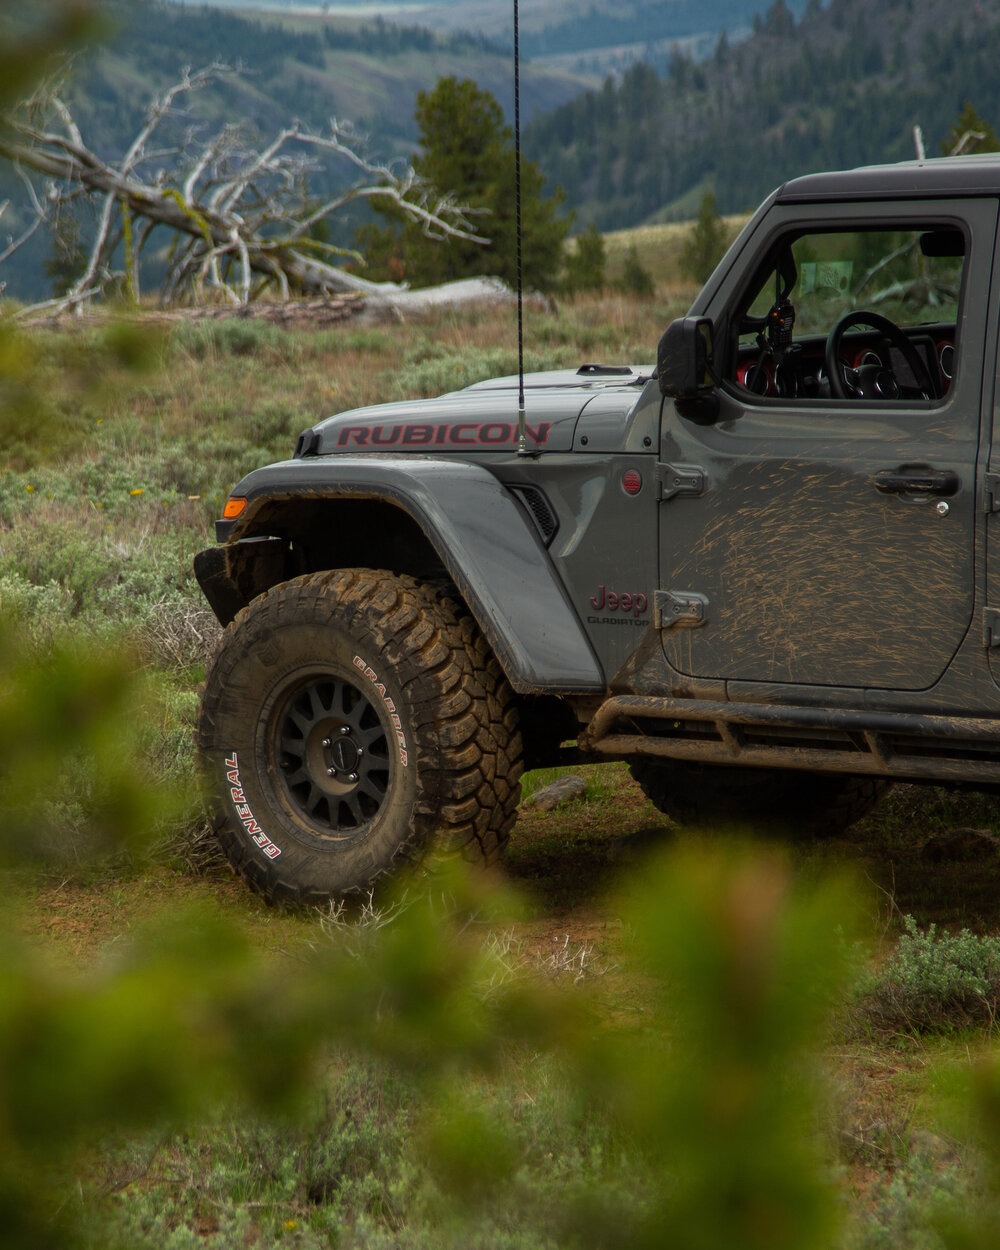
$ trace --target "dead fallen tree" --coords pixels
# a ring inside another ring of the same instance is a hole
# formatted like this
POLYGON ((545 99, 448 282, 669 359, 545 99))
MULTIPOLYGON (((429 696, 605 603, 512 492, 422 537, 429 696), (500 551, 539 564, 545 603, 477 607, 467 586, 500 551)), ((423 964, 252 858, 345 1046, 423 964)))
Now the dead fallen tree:
POLYGON ((25 102, 0 131, 0 152, 25 178, 27 170, 48 180, 41 194, 31 183, 32 223, 22 232, 22 241, 82 195, 99 206, 95 234, 82 272, 63 298, 23 310, 21 315, 82 307, 113 285, 137 302, 142 292, 143 261, 152 233, 160 226, 175 235, 160 285, 160 302, 201 304, 212 298, 242 308, 266 293, 287 302, 293 294, 321 297, 352 293, 372 302, 406 306, 417 294, 391 283, 373 283, 336 265, 346 252, 311 236, 315 226, 361 199, 390 201, 410 219, 420 222, 430 239, 453 237, 488 242, 474 233, 468 210, 421 182, 409 167, 401 171, 365 157, 352 130, 334 120, 322 135, 293 122, 264 145, 255 144, 242 127, 227 125, 207 137, 191 126, 179 136, 157 144, 167 118, 176 130, 184 99, 234 70, 218 64, 184 76, 153 102, 126 153, 116 161, 103 160, 84 139, 68 106, 54 93, 25 102), (316 205, 306 193, 310 176, 333 159, 352 172, 341 191, 316 205))
POLYGON ((33 328, 62 328, 68 326, 106 325, 112 316, 116 321, 132 320, 145 326, 169 325, 193 322, 234 320, 262 322, 292 329, 321 329, 360 315, 366 310, 366 297, 357 293, 293 299, 287 301, 259 300, 237 307, 227 303, 178 306, 167 308, 136 308, 126 315, 116 307, 113 313, 101 305, 84 312, 73 311, 58 300, 32 306, 28 320, 33 328))

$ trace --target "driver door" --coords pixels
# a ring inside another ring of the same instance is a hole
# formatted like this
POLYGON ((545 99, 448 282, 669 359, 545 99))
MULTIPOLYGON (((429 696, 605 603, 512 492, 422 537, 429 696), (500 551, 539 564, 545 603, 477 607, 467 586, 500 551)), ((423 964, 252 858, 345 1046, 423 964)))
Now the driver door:
POLYGON ((837 206, 836 222, 818 223, 793 206, 771 211, 743 253, 758 259, 724 282, 703 312, 715 322, 719 412, 705 424, 665 404, 661 446, 662 475, 679 466, 688 488, 667 495, 660 512, 660 617, 665 655, 674 668, 692 677, 740 682, 920 690, 939 680, 972 624, 975 583, 974 542, 982 399, 981 369, 989 275, 998 220, 994 200, 837 206), (932 378, 931 394, 897 343, 862 322, 844 333, 838 354, 845 367, 841 387, 831 387, 825 352, 831 330, 846 313, 872 311, 900 327, 932 378))

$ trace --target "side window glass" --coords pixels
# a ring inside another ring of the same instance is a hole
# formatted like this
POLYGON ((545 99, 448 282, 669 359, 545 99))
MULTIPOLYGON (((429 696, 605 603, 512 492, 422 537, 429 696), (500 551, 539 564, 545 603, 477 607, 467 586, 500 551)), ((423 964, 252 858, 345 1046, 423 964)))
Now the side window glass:
POLYGON ((730 376, 733 382, 763 397, 873 401, 938 402, 947 394, 956 372, 956 338, 966 253, 964 233, 953 225, 930 223, 915 229, 797 233, 781 239, 737 305, 735 321, 736 354, 730 376))

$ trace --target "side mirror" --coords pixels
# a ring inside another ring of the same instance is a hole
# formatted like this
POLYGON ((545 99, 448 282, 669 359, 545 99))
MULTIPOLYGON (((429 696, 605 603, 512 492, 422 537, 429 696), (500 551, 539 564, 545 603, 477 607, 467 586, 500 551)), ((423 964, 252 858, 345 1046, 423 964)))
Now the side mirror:
POLYGON ((659 342, 657 358, 658 379, 661 393, 668 398, 694 398, 713 390, 714 327, 710 318, 686 317, 674 321, 667 327, 659 342))
POLYGON ((673 399, 681 415, 700 422, 715 420, 719 408, 714 381, 714 325, 710 318, 686 317, 673 321, 667 328, 659 341, 657 357, 657 372, 660 391, 664 397, 673 399))

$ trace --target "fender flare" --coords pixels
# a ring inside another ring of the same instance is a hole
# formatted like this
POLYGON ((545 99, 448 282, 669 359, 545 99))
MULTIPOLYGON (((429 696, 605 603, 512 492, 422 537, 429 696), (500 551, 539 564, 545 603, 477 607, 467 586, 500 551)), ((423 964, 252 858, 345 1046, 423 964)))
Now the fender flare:
MULTIPOLYGON (((402 509, 418 526, 437 553, 516 691, 520 693, 579 693, 604 691, 605 676, 578 616, 535 529, 510 492, 484 467, 459 460, 409 455, 405 457, 372 455, 307 458, 284 461, 250 473, 231 492, 248 500, 246 510, 232 527, 219 523, 229 544, 267 534, 267 527, 254 527, 254 516, 263 506, 298 497, 381 500, 402 509)), ((214 569, 217 582, 226 547, 210 549, 196 557, 196 573, 205 591, 214 569)))

